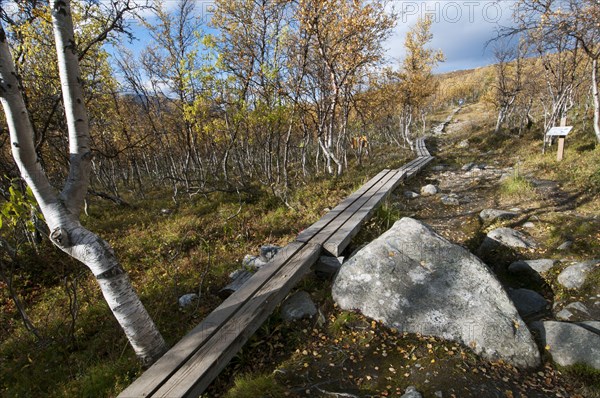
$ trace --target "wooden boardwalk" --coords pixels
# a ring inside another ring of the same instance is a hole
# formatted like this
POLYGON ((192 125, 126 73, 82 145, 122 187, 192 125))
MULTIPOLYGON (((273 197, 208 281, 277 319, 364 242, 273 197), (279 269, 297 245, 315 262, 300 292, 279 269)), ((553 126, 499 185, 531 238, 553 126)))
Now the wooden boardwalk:
POLYGON ((314 224, 299 234, 295 241, 282 248, 275 257, 258 271, 238 290, 229 297, 132 384, 120 394, 120 398, 157 397, 197 397, 203 392, 246 342, 315 263, 323 250, 335 256, 340 255, 360 229, 362 225, 372 214, 386 197, 404 180, 411 177, 433 160, 422 138, 417 140, 415 148, 418 157, 397 170, 383 170, 314 224))

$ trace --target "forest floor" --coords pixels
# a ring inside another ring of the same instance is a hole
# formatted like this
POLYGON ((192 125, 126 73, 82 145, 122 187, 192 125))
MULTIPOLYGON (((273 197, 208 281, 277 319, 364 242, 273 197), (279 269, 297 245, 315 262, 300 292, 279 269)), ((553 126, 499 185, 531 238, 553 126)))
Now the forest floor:
MULTIPOLYGON (((579 367, 562 370, 546 358, 543 367, 526 372, 501 362, 484 361, 462 345, 425 336, 398 333, 356 313, 338 310, 331 297, 331 280, 308 275, 296 288, 310 293, 320 312, 317 317, 285 324, 276 311, 254 335, 210 387, 204 397, 373 397, 402 395, 409 384, 427 396, 460 397, 600 397, 600 373, 579 367)), ((536 252, 522 253, 528 258, 551 258, 569 260, 600 259, 600 147, 594 145, 592 135, 575 132, 568 137, 565 161, 556 164, 554 148, 542 156, 540 132, 492 135, 493 115, 480 104, 463 107, 443 134, 429 139, 426 144, 437 160, 390 197, 358 234, 347 254, 374 239, 405 215, 423 220, 448 239, 474 251, 489 228, 477 219, 482 208, 519 208, 522 216, 503 225, 523 230, 525 221, 535 224, 525 231, 541 244, 536 252), (439 196, 405 199, 403 190, 418 190, 427 183, 435 183, 444 194, 458 198, 459 206, 444 206, 439 196), (467 162, 486 166, 466 173, 461 169, 467 162), (566 253, 555 248, 567 239, 574 243, 566 253)), ((262 244, 284 245, 383 168, 397 168, 414 156, 407 149, 374 147, 363 165, 337 179, 321 178, 305 182, 290 199, 291 209, 261 190, 231 194, 194 195, 174 203, 163 187, 145 192, 145 199, 126 198, 133 206, 125 207, 94 199, 82 223, 110 242, 168 343, 173 344, 221 302, 217 292, 228 283, 228 274, 241 266, 244 254, 256 254, 262 244), (179 309, 177 298, 192 291, 201 295, 195 306, 179 309)), ((119 327, 109 313, 91 276, 48 244, 38 253, 27 253, 15 275, 15 286, 22 290, 28 313, 41 335, 40 340, 25 330, 9 297, 0 296, 0 396, 101 397, 115 396, 142 372, 119 327)), ((543 293, 553 303, 568 297, 588 298, 597 291, 563 291, 552 277, 543 293)), ((445 119, 449 110, 433 116, 432 125, 445 119)), ((595 286, 600 286, 600 274, 591 278, 595 286)))

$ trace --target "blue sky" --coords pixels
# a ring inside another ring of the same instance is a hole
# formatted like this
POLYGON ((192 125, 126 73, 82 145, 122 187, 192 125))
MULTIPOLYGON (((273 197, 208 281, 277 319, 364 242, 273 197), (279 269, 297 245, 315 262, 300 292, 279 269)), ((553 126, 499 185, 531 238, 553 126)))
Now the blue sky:
MULTIPOLYGON (((512 9, 515 2, 510 0, 395 0, 391 3, 398 15, 398 21, 393 33, 385 44, 387 57, 390 64, 398 64, 404 55, 403 45, 406 33, 419 17, 430 15, 434 22, 432 26, 433 39, 431 43, 432 48, 441 49, 446 57, 446 62, 440 64, 435 72, 440 73, 483 66, 493 63, 491 48, 485 49, 485 43, 495 35, 495 29, 500 25, 507 25, 511 23, 512 9)), ((143 28, 134 22, 133 26, 134 34, 140 39, 131 44, 124 43, 128 47, 136 52, 145 46, 149 38, 143 28)), ((207 0, 197 0, 196 8, 200 13, 205 22, 210 19, 213 1, 207 0)), ((175 6, 177 0, 166 0, 165 3, 168 8, 175 6)))
POLYGON ((433 19, 432 29, 433 37, 430 47, 443 50, 447 61, 439 65, 436 71, 440 73, 473 68, 493 63, 492 47, 485 49, 485 42, 494 37, 496 28, 500 25, 510 25, 512 16, 512 12, 515 2, 506 0, 491 0, 475 1, 463 0, 455 1, 451 0, 423 1, 398 0, 393 3, 396 10, 399 14, 398 22, 393 35, 386 44, 388 56, 397 60, 402 59, 404 55, 403 45, 406 33, 419 17, 430 15, 433 19))

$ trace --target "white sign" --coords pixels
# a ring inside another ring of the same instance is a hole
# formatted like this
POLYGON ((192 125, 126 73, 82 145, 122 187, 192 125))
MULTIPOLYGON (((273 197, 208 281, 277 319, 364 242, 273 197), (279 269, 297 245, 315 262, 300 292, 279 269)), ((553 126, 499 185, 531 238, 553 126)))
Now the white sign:
POLYGON ((549 136, 567 136, 569 133, 573 128, 573 126, 566 126, 564 127, 553 127, 548 131, 546 135, 549 136))

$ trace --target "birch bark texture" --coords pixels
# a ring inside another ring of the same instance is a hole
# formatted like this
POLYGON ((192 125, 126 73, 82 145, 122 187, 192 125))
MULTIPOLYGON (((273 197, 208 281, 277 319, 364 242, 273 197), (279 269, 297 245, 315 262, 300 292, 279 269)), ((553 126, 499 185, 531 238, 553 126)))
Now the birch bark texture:
POLYGON ((0 99, 7 119, 13 156, 23 178, 32 190, 51 233, 50 240, 64 252, 86 265, 96 278, 107 304, 120 325, 139 359, 145 364, 150 364, 161 356, 166 350, 165 342, 134 290, 127 275, 122 268, 109 244, 101 238, 81 225, 79 218, 88 187, 92 154, 90 146, 89 124, 84 101, 82 84, 69 0, 52 0, 52 20, 69 138, 70 164, 69 174, 61 192, 52 187, 37 157, 34 145, 33 127, 23 98, 22 89, 16 73, 5 31, 0 24, 0 99))

